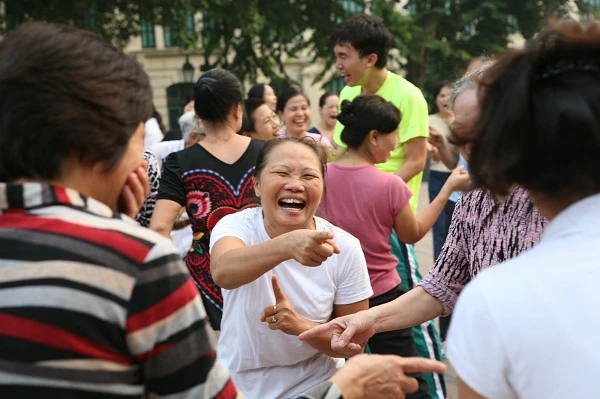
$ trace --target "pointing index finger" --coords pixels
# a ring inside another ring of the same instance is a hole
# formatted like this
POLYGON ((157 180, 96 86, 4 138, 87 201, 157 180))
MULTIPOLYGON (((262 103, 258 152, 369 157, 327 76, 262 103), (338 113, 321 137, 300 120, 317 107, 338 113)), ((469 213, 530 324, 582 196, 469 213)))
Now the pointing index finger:
POLYGON ((272 286, 275 297, 277 303, 284 301, 287 299, 280 286, 279 285, 277 277, 274 273, 272 279, 272 286))

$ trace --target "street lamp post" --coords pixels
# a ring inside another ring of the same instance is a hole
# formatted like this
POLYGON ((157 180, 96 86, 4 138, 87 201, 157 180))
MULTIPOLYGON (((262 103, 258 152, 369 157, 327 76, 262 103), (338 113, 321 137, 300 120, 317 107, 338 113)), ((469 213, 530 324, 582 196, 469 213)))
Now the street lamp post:
POLYGON ((193 83, 194 77, 194 67, 189 61, 189 57, 190 56, 186 55, 185 63, 183 64, 182 69, 183 79, 184 83, 193 83))

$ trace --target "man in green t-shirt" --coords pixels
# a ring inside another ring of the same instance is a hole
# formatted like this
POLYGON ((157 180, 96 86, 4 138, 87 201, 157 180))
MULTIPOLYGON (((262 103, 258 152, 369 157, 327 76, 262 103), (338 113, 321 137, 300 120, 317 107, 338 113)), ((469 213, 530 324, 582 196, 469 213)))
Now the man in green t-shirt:
MULTIPOLYGON (((427 104, 419 88, 400 76, 386 69, 388 54, 391 47, 391 35, 380 19, 365 15, 358 15, 339 24, 332 35, 332 42, 336 58, 336 67, 343 76, 346 84, 340 95, 340 103, 344 100, 351 100, 363 93, 379 95, 396 106, 401 111, 401 120, 398 130, 399 145, 391 154, 389 159, 384 163, 376 165, 382 171, 398 175, 407 183, 413 194, 410 203, 412 210, 416 212, 423 170, 425 166, 427 154, 426 146, 429 129, 427 104)), ((414 355, 411 351, 416 350, 420 356, 439 360, 441 356, 439 338, 433 324, 429 322, 408 331, 398 332, 395 336, 383 337, 386 342, 383 349, 378 345, 378 353, 390 353, 406 356, 414 355), (401 340, 413 340, 414 335, 414 342, 411 347, 405 343, 399 344, 401 340)), ((421 278, 414 246, 399 242, 394 233, 391 238, 392 252, 399 260, 398 271, 402 280, 401 286, 388 296, 399 295, 413 288, 421 278)), ((415 394, 406 398, 445 398, 445 388, 442 376, 428 374, 419 380, 420 390, 415 394)), ((334 141, 343 148, 347 147, 340 139, 343 125, 338 122, 334 134, 334 141)))

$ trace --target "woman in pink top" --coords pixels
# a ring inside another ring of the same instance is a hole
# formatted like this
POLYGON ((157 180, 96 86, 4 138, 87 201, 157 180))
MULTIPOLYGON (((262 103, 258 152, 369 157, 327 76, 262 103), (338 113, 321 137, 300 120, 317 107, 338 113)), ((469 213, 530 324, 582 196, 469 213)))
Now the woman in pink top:
MULTIPOLYGON (((469 178, 468 173, 461 166, 453 172, 434 201, 418 216, 414 215, 409 205, 412 194, 403 180, 398 176, 379 171, 373 164, 385 162, 398 143, 397 129, 400 121, 400 113, 395 106, 376 95, 361 95, 351 102, 344 101, 338 119, 345 127, 341 135, 342 141, 347 145, 348 151, 338 162, 328 164, 326 178, 327 191, 324 196, 320 208, 321 216, 358 238, 366 258, 371 283, 374 293, 369 302, 371 307, 394 300, 405 292, 400 285, 400 277, 396 270, 398 259, 390 253, 389 238, 393 228, 402 242, 414 243, 421 239, 432 227, 452 192, 466 188, 469 178)), ((373 335, 369 342, 369 347, 373 353, 415 356, 416 352, 411 328, 373 335)), ((420 395, 407 397, 423 397, 427 391, 425 380, 419 379, 420 395)))
POLYGON ((306 95, 294 88, 287 88, 277 99, 277 104, 276 111, 284 124, 284 128, 279 132, 279 137, 293 137, 297 138, 310 137, 321 144, 328 151, 328 155, 332 151, 334 147, 331 141, 325 136, 318 133, 311 133, 307 131, 309 129, 311 118, 310 103, 306 95))

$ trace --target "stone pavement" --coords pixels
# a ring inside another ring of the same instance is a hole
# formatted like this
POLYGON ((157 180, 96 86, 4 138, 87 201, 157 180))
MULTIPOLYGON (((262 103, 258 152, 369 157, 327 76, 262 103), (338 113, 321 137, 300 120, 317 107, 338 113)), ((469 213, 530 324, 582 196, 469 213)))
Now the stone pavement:
MULTIPOLYGON (((423 276, 429 271, 433 264, 433 243, 431 230, 429 231, 425 237, 415 244, 415 249, 419 262, 420 271, 423 276)), ((457 379, 456 375, 450 367, 447 361, 448 371, 445 376, 447 391, 447 399, 458 399, 457 379)), ((417 213, 429 204, 428 191, 428 186, 427 182, 424 182, 421 187, 419 198, 419 204, 417 213)))

